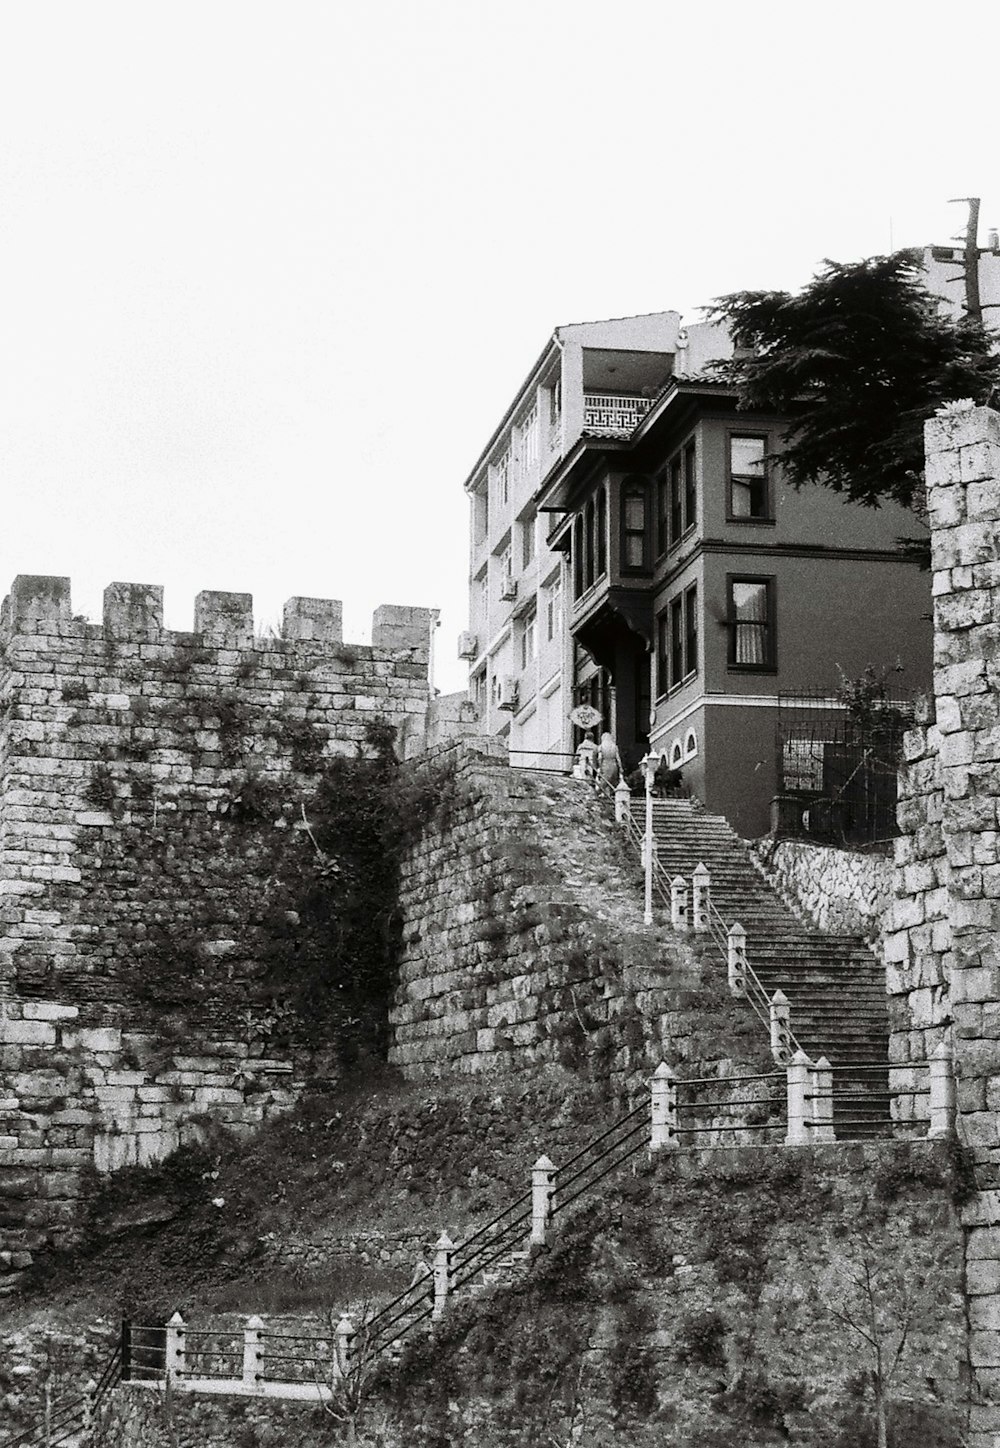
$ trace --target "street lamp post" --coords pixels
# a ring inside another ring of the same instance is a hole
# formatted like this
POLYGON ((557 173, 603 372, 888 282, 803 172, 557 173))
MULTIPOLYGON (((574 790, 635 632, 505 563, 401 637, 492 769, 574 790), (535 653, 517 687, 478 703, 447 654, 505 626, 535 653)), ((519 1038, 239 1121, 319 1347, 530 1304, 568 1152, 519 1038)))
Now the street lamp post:
POLYGON ((659 763, 659 757, 650 751, 639 763, 644 778, 646 805, 644 842, 643 847, 645 874, 644 922, 648 926, 653 923, 652 897, 654 848, 653 825, 652 792, 655 774, 659 763))

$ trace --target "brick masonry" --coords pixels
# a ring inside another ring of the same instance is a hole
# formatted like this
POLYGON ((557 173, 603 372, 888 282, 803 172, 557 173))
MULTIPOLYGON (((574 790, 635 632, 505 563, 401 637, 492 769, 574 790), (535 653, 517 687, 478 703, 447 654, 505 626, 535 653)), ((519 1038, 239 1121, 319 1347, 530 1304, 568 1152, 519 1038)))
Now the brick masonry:
POLYGON ((415 749, 423 739, 429 694, 428 664, 434 613, 388 605, 375 611, 371 645, 343 644, 339 601, 294 597, 285 606, 281 638, 256 634, 249 594, 199 593, 192 633, 164 630, 160 587, 118 583, 106 589, 103 622, 95 626, 73 616, 68 579, 17 577, 0 615, 0 1194, 0 1265, 11 1279, 39 1247, 69 1241, 84 1173, 160 1157, 195 1132, 206 1114, 244 1130, 295 1100, 307 1071, 324 1067, 290 1045, 272 1011, 251 1008, 243 986, 254 974, 253 931, 244 929, 268 869, 275 833, 299 829, 311 773, 324 757, 364 747, 366 724, 377 716, 395 725, 404 748, 415 749), (254 831, 236 826, 241 800, 253 780, 288 785, 280 815, 254 831), (164 999, 164 973, 175 976, 175 998, 164 999))

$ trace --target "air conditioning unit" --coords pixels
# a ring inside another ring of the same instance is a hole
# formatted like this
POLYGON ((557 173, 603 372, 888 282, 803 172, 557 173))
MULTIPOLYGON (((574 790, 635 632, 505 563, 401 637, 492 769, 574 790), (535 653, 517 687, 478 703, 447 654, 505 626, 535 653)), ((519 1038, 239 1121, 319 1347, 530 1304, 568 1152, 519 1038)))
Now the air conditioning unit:
POLYGON ((503 578, 501 585, 500 599, 506 601, 510 601, 516 599, 518 589, 517 580, 508 575, 503 578))
POLYGON ((512 676, 505 676, 501 679, 499 692, 498 709, 513 711, 517 708, 518 698, 518 686, 516 678, 512 676))
POLYGON ((476 657, 478 649, 478 641, 476 635, 468 631, 460 633, 458 640, 458 658, 470 661, 476 657))

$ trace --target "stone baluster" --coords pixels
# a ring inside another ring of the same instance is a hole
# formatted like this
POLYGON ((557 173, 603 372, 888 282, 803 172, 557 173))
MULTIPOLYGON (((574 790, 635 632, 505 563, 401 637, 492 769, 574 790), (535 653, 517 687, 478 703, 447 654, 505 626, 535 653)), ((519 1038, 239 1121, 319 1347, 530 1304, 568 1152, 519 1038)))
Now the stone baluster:
POLYGON ((615 788, 614 794, 615 822, 625 827, 629 820, 631 812, 631 793, 628 786, 621 778, 615 788))
POLYGON ((673 929, 680 931, 686 931, 688 927, 688 887, 685 879, 678 875, 671 882, 671 924, 673 929))
POLYGON ((746 984, 747 973, 746 930, 736 921, 729 929, 727 937, 728 967, 728 981, 731 994, 736 997, 745 997, 747 993, 746 984))
POLYGON ((531 1243, 541 1245, 545 1243, 548 1224, 554 1211, 554 1203, 556 1167, 547 1156, 543 1154, 536 1162, 532 1170, 532 1212, 531 1243))
POLYGON ((167 1382, 173 1382, 182 1378, 186 1370, 186 1325, 179 1311, 175 1311, 169 1320, 166 1327, 165 1373, 167 1382))
POLYGON ((345 1314, 340 1318, 335 1330, 334 1376, 341 1379, 348 1377, 352 1370, 352 1361, 353 1347, 356 1331, 349 1316, 345 1314))
POLYGON ((455 1244, 444 1230, 435 1245, 433 1270, 434 1280, 434 1298, 432 1314, 433 1319, 439 1319, 444 1312, 451 1289, 452 1266, 455 1244))
POLYGON ((813 1067, 811 1088, 812 1096, 812 1116, 811 1143, 832 1143, 835 1139, 833 1123, 833 1073, 829 1061, 825 1056, 821 1056, 813 1067))
POLYGON ((663 1148, 677 1147, 677 1090, 675 1073, 668 1063, 662 1061, 654 1073, 651 1084, 651 1134, 650 1149, 655 1152, 663 1148))
POLYGON ((791 1057, 790 1004, 786 995, 778 988, 772 997, 769 1004, 770 1030, 770 1041, 772 1057, 780 1065, 787 1064, 791 1057))
POLYGON ((699 863, 692 874, 692 927, 695 932, 706 932, 709 928, 710 882, 710 875, 703 863, 699 863))
POLYGON ((808 1108, 812 1105, 806 1099, 812 1079, 812 1063, 804 1051, 798 1050, 787 1065, 787 1122, 786 1145, 807 1145, 810 1129, 805 1125, 811 1114, 808 1108))
POLYGON ((261 1318, 255 1315, 248 1319, 244 1332, 242 1370, 242 1379, 244 1387, 249 1391, 257 1391, 263 1375, 263 1346, 261 1336, 264 1324, 261 1318))

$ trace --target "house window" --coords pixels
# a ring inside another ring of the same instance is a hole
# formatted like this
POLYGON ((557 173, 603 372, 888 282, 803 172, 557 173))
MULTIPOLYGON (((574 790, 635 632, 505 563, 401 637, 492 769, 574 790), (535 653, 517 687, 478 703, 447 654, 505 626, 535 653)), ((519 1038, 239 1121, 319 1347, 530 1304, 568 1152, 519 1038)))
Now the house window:
POLYGON ((595 504, 593 498, 587 502, 584 515, 585 549, 584 584, 585 588, 589 589, 594 582, 595 574, 595 504))
POLYGON ((622 492, 622 571, 643 571, 646 567, 646 488, 634 483, 624 485, 622 492))
POLYGON ((696 672, 698 667, 698 627, 697 604, 697 585, 693 585, 684 592, 684 617, 685 639, 684 648, 685 674, 689 675, 696 672))
POLYGON ((579 598, 584 591, 583 576, 583 542, 584 520, 582 515, 578 514, 574 520, 573 537, 574 598, 579 598))
POLYGON ((511 594, 513 587, 512 554, 509 542, 499 556, 500 586, 501 599, 511 594))
POLYGON ((671 461, 670 466, 670 540, 671 546, 677 543, 681 536, 683 529, 682 492, 682 467, 680 455, 671 461))
POLYGON ((509 448, 497 464, 496 481, 497 493, 500 505, 506 507, 509 502, 509 492, 511 465, 511 456, 509 448))
POLYGON ((525 415, 520 424, 520 458, 523 469, 532 468, 538 461, 539 451, 538 411, 536 402, 525 415))
POLYGON ((695 447, 693 443, 685 447, 683 464, 684 470, 684 524, 685 530, 693 527, 696 522, 697 499, 696 494, 696 460, 695 447))
POLYGON ((657 475, 655 482, 657 515, 656 522, 656 539, 657 555, 660 556, 666 552, 670 544, 670 506, 669 471, 665 469, 657 475))
POLYGON ((771 516, 767 473, 766 438, 762 436, 731 435, 729 439, 729 517, 741 521, 769 521, 771 516))
POLYGON ((671 651, 670 670, 670 686, 678 685, 684 677, 684 662, 683 599, 679 596, 672 600, 670 607, 670 647, 671 651))
POLYGON ((597 492, 596 523, 596 553, 597 577, 603 576, 607 570, 607 489, 602 485, 597 492))
POLYGON ((533 513, 521 522, 522 546, 522 568, 527 568, 531 563, 535 554, 535 533, 536 515, 533 513))
POLYGON ((670 609, 659 615, 658 622, 657 679, 658 692, 665 695, 670 686, 670 609))
POLYGON ((535 659, 537 638, 537 626, 536 615, 532 612, 524 618, 521 634, 521 670, 525 671, 535 659))
POLYGON ((729 631, 728 663, 731 668, 751 670, 773 670, 776 664, 774 588, 774 578, 729 575, 727 579, 727 616, 729 631))
POLYGON ((545 588, 544 595, 546 641, 551 642, 561 634, 562 626, 562 610, 561 581, 558 577, 545 588))
POLYGON ((477 543, 482 542, 487 536, 489 525, 489 499, 488 486, 484 483, 481 491, 477 491, 473 496, 474 536, 477 543))

